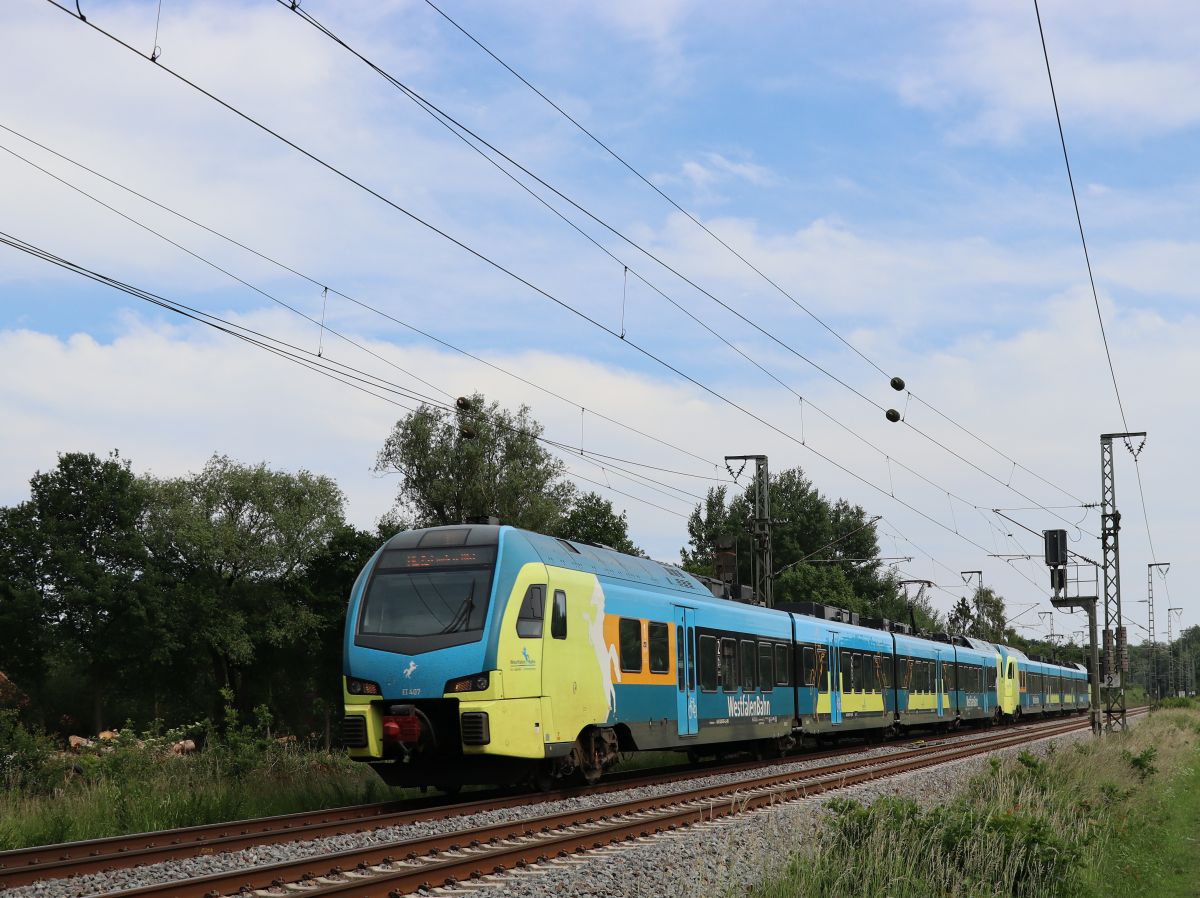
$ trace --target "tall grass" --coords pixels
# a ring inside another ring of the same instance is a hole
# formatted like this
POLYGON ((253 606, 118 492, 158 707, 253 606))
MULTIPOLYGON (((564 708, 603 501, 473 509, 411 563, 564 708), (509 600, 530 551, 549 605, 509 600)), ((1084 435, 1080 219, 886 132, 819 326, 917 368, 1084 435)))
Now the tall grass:
POLYGON ((826 803, 827 817, 810 842, 798 851, 784 871, 752 891, 753 898, 923 898, 927 896, 1016 896, 1020 898, 1067 898, 1100 893, 1095 875, 1115 834, 1152 816, 1158 784, 1174 777, 1196 760, 1200 736, 1200 716, 1193 710, 1164 710, 1126 734, 1076 744, 1040 758, 1023 752, 1014 759, 995 761, 947 803, 927 808, 905 798, 883 798, 868 806, 840 798, 826 803))
POLYGON ((51 738, 21 728, 14 714, 0 711, 0 850, 29 846, 399 798, 404 793, 387 788, 368 767, 351 761, 339 752, 324 752, 312 744, 271 738, 269 718, 262 716, 254 726, 242 725, 231 711, 220 729, 209 724, 136 734, 126 729, 113 740, 72 753, 63 752, 51 738), (195 736, 204 746, 197 754, 174 756, 169 747, 184 736, 195 736))

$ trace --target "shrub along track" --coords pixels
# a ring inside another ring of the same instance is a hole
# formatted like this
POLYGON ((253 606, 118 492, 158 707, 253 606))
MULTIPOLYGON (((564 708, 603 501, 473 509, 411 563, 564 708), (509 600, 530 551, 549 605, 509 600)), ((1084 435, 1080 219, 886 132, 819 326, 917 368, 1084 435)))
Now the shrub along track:
MULTIPOLYGON (((748 777, 738 782, 556 814, 379 845, 113 893, 124 898, 198 898, 295 883, 306 894, 390 895, 407 893, 432 884, 462 881, 692 824, 786 800, 951 761, 1026 742, 1086 729, 1086 718, 1047 721, 950 740, 943 739, 885 755, 844 759, 808 769, 772 774, 763 762, 681 771, 662 769, 651 775, 631 776, 593 788, 463 802, 437 808, 435 816, 459 815, 546 800, 730 772, 748 772, 748 777)), ((381 814, 378 804, 313 815, 295 815, 236 824, 237 834, 208 839, 203 845, 158 845, 127 852, 75 858, 70 873, 143 863, 165 857, 209 853, 267 841, 287 841, 429 818, 429 808, 381 814), (290 829, 259 829, 283 819, 290 829)), ((23 867, 3 876, 6 886, 46 878, 50 868, 62 870, 61 863, 23 867)), ((846 754, 845 750, 788 759, 805 761, 846 754)), ((110 848, 119 840, 104 840, 110 848)))

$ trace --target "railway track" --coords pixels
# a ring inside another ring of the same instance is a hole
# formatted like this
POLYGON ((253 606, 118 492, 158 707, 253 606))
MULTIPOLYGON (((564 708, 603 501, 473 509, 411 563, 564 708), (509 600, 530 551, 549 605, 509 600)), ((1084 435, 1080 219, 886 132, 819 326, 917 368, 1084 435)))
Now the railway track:
MULTIPOLYGON (((683 780, 720 773, 745 772, 752 775, 738 783, 703 787, 586 810, 524 818, 521 822, 463 829, 441 835, 401 841, 113 893, 124 898, 204 898, 294 883, 307 894, 340 894, 362 888, 356 895, 404 894, 425 886, 474 878, 574 852, 679 827, 781 801, 1086 728, 1087 720, 1071 719, 1032 724, 949 739, 939 739, 883 756, 860 757, 864 752, 830 752, 787 760, 787 764, 838 756, 841 760, 798 771, 774 773, 762 762, 689 770, 683 780)), ((12 866, 20 851, 1 857, 0 878, 7 887, 53 877, 130 866, 160 859, 231 850, 251 844, 309 838, 430 818, 428 807, 380 813, 384 806, 366 806, 310 815, 296 815, 138 837, 134 849, 115 840, 50 847, 69 850, 70 858, 12 866), (141 844, 157 838, 158 844, 141 844)), ((663 783, 665 769, 649 775, 632 776, 591 789, 571 789, 537 796, 538 801, 663 783)), ((433 811, 438 818, 530 803, 530 794, 461 802, 433 811)), ((22 855, 26 861, 39 856, 32 849, 22 855)))
MULTIPOLYGON (((782 764, 847 756, 873 749, 872 745, 839 748, 765 761, 746 761, 729 764, 685 765, 621 772, 594 786, 565 788, 546 792, 489 791, 458 800, 439 796, 406 801, 377 803, 50 845, 0 852, 0 890, 42 881, 243 849, 259 845, 301 841, 419 822, 435 817, 464 816, 492 810, 617 791, 715 775, 749 772, 782 764)), ((941 740, 985 738, 983 730, 966 734, 936 737, 941 740)), ((928 736, 915 736, 889 744, 896 746, 929 742, 928 736)))

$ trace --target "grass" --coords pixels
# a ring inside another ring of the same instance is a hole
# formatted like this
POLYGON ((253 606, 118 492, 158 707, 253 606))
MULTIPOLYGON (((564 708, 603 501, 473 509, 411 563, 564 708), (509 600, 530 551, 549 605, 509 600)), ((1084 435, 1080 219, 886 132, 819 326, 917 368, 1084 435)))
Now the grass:
POLYGON ((413 793, 388 788, 370 768, 352 761, 339 751, 327 752, 307 743, 271 738, 269 716, 262 710, 255 726, 243 725, 229 708, 221 728, 205 723, 168 731, 135 732, 127 727, 116 739, 73 753, 62 752, 55 740, 22 727, 13 711, 0 711, 0 850, 394 799, 413 793), (187 756, 172 755, 171 744, 190 735, 203 742, 203 751, 187 756))
POLYGON ((927 896, 1018 896, 1022 898, 1104 898, 1129 895, 1198 896, 1196 825, 1200 812, 1200 715, 1195 707, 1162 710, 1126 734, 1073 744, 1038 757, 1026 752, 1005 761, 993 760, 987 770, 943 804, 928 808, 904 798, 882 798, 868 807, 839 798, 827 802, 825 819, 784 869, 751 891, 752 898, 923 898, 927 896))
MULTIPOLYGON (((1160 898, 1194 898, 1200 894, 1200 753, 1194 752, 1190 760, 1185 759, 1177 775, 1163 779, 1139 801, 1132 804, 1132 812, 1113 821, 1111 845, 1090 879, 1088 898, 1123 898, 1128 895, 1152 895, 1160 898)), ((1178 711, 1159 712, 1173 726, 1184 727, 1190 720, 1178 711)), ((1177 708, 1188 707, 1186 702, 1174 698, 1171 703, 1177 708)), ((1200 715, 1192 714, 1191 719, 1194 728, 1200 715)))

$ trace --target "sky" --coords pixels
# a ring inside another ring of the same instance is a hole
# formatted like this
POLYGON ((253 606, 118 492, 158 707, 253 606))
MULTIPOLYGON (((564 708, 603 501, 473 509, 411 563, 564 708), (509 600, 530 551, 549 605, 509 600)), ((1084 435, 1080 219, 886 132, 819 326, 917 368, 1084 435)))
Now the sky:
MULTIPOLYGON (((80 2, 86 20, 136 48, 125 50, 46 0, 0 4, 0 79, 16 88, 0 94, 0 231, 76 264, 287 343, 375 383, 371 395, 8 246, 0 246, 0 504, 21 502, 33 472, 52 468, 60 451, 122 452, 139 472, 175 477, 199 470, 212 454, 333 476, 345 492, 347 519, 368 528, 394 503, 396 480, 371 473, 375 456, 395 421, 418 402, 479 391, 511 408, 528 404, 578 481, 627 511, 631 537, 657 559, 678 559, 689 511, 710 486, 732 479, 723 456, 766 453, 773 471, 799 466, 821 491, 880 514, 881 549, 907 578, 934 580, 933 604, 947 610, 966 589, 961 572, 982 570, 1027 636, 1080 631, 1082 616, 1051 613, 1039 532, 1063 526, 1078 554, 1099 559, 1100 434, 1123 431, 1079 237, 1032 3, 712 4, 687 0, 484 4, 439 0, 439 7, 598 139, 593 140, 422 0, 305 0, 301 8, 408 90, 407 94, 279 1, 80 2), (413 99, 414 92, 509 158, 486 158, 413 99), (289 146, 162 70, 175 71, 303 150, 289 146)), ((1157 630, 1200 623, 1190 546, 1200 489, 1190 449, 1199 434, 1188 385, 1200 381, 1200 281, 1193 276, 1200 240, 1200 23, 1182 3, 1045 2, 1043 23, 1103 319, 1129 430, 1149 432, 1138 461, 1117 442, 1124 611, 1132 642, 1144 639, 1148 563, 1172 563, 1155 582, 1157 630)))

